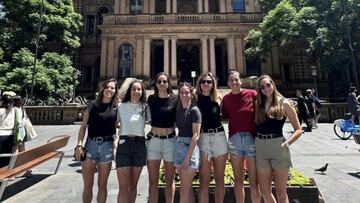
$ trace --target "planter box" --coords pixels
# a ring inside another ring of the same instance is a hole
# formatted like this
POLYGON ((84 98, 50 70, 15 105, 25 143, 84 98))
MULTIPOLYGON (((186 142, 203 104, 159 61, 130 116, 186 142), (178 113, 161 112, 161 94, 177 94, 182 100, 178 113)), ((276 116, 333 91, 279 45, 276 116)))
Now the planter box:
MULTIPOLYGON (((319 203, 319 191, 313 179, 311 179, 314 184, 299 186, 287 186, 287 193, 289 198, 289 202, 313 203, 319 203)), ((225 185, 225 193, 224 202, 228 203, 235 202, 235 198, 233 190, 233 186, 229 185, 225 185)), ((159 203, 165 203, 165 185, 159 185, 159 203)), ((250 194, 250 189, 248 185, 245 185, 245 203, 251 203, 250 194)), ((210 184, 209 193, 209 202, 214 202, 214 194, 215 186, 210 184)), ((176 185, 176 188, 174 202, 179 202, 179 189, 180 189, 179 185, 176 185)), ((195 197, 195 201, 198 202, 198 195, 199 185, 195 185, 193 186, 195 197)), ((273 194, 276 196, 275 188, 273 186, 273 194)))

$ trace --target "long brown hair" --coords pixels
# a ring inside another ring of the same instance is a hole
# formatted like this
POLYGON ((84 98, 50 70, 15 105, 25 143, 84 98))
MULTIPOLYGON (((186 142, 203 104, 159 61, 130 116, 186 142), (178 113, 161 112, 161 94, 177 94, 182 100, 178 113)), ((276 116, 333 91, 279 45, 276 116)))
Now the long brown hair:
POLYGON ((266 115, 273 118, 280 120, 283 118, 282 108, 281 107, 281 103, 279 100, 279 98, 283 97, 278 91, 274 82, 270 76, 268 75, 261 75, 258 80, 256 107, 257 107, 257 112, 255 116, 255 121, 257 124, 261 123, 265 121, 266 115), (272 101, 268 110, 267 112, 265 109, 266 97, 261 91, 260 87, 260 83, 264 78, 268 78, 273 87, 272 101))
POLYGON ((194 92, 194 89, 190 83, 186 82, 181 82, 180 84, 179 82, 178 93, 178 100, 177 109, 182 109, 182 104, 180 96, 180 89, 185 86, 186 87, 188 87, 190 91, 192 99, 191 97, 191 103, 189 108, 190 108, 195 105, 196 105, 196 96, 194 92))
POLYGON ((111 101, 113 108, 117 108, 118 105, 120 100, 119 91, 118 83, 116 79, 114 78, 110 79, 109 79, 104 82, 95 100, 95 105, 98 106, 102 102, 104 95, 104 93, 103 93, 106 87, 110 82, 114 82, 115 84, 115 93, 111 100, 111 101))
POLYGON ((205 77, 209 76, 211 79, 213 83, 212 87, 210 91, 210 97, 211 101, 215 102, 220 103, 221 98, 218 92, 217 85, 217 81, 214 76, 213 76, 211 72, 209 72, 201 74, 197 81, 196 86, 196 88, 195 92, 197 97, 201 96, 202 94, 201 86, 201 82, 205 77))

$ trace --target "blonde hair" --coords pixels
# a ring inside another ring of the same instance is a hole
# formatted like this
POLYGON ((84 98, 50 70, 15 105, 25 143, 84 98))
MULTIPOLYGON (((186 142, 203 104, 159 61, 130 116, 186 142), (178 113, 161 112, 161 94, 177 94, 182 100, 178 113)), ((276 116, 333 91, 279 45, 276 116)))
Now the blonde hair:
POLYGON ((283 97, 278 91, 274 82, 270 76, 268 75, 261 75, 258 80, 257 95, 257 103, 256 101, 257 112, 255 116, 255 121, 257 124, 261 123, 265 121, 266 116, 280 120, 284 117, 283 116, 281 105, 282 102, 279 101, 279 98, 283 97), (265 79, 268 78, 273 87, 272 101, 268 110, 267 112, 265 109, 266 97, 261 91, 260 86, 260 82, 264 79, 265 79))
POLYGON ((211 101, 215 102, 220 103, 221 97, 219 94, 217 87, 217 81, 214 76, 213 76, 211 72, 206 72, 208 73, 204 73, 199 76, 198 80, 197 80, 195 93, 197 97, 201 96, 202 94, 201 86, 201 82, 205 77, 209 76, 211 79, 213 83, 212 87, 210 91, 210 97, 211 101))

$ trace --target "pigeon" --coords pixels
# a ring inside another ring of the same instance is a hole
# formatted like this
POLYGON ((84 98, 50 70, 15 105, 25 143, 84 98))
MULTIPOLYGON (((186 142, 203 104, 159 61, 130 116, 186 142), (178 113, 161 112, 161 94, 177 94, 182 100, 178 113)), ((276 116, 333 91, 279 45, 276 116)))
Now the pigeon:
POLYGON ((319 168, 314 170, 314 171, 319 172, 321 172, 323 175, 325 171, 326 171, 329 164, 327 162, 325 165, 319 168))

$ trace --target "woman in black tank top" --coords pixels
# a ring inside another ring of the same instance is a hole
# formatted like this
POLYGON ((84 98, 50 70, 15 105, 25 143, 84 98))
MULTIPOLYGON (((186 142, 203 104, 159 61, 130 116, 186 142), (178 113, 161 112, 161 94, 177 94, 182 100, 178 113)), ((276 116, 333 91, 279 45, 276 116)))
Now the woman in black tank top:
POLYGON ((271 190, 271 181, 273 174, 276 188, 276 193, 278 202, 288 202, 288 197, 286 192, 286 188, 289 169, 291 165, 291 161, 289 149, 290 144, 294 143, 300 136, 302 132, 296 113, 289 101, 285 99, 277 90, 274 81, 267 75, 263 75, 258 79, 257 99, 255 120, 258 125, 257 128, 257 136, 255 141, 258 182, 260 187, 261 193, 265 201, 271 203, 276 202, 271 190), (288 139, 284 139, 282 130, 286 119, 288 117, 294 129, 294 132, 288 139))

